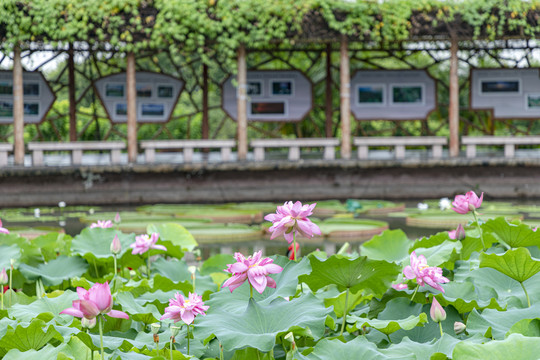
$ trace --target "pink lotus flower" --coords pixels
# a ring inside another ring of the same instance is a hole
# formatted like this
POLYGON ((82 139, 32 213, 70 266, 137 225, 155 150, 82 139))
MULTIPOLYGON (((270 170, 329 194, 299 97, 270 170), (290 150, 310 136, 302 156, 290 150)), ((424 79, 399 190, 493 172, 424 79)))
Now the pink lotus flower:
POLYGON ((0 233, 7 234, 9 234, 9 230, 3 227, 2 226, 2 222, 0 219, 0 233))
POLYGON ((120 239, 119 241, 118 235, 115 235, 112 241, 110 246, 110 250, 112 254, 117 255, 121 252, 122 247, 121 246, 120 239))
POLYGON ((273 223, 269 230, 272 233, 271 240, 283 234, 289 245, 293 240, 294 234, 299 234, 307 238, 311 238, 314 234, 321 235, 320 228, 309 219, 307 217, 313 214, 316 203, 309 205, 304 205, 298 200, 294 205, 292 201, 288 201, 282 206, 278 206, 275 214, 269 214, 264 217, 264 219, 273 223))
POLYGON ((395 288, 394 289, 399 291, 408 289, 408 285, 403 283, 397 283, 399 284, 394 284, 393 283, 392 288, 395 288))
POLYGON ((480 198, 472 191, 468 191, 465 195, 457 195, 452 203, 453 207, 452 209, 456 212, 461 214, 465 214, 470 211, 474 211, 481 206, 483 199, 483 191, 480 198))
POLYGON ((189 326, 194 320, 195 316, 200 315, 198 314, 207 315, 204 313, 208 310, 209 306, 204 306, 204 302, 202 300, 202 296, 200 296, 195 293, 189 293, 188 299, 185 299, 180 293, 176 293, 174 298, 169 300, 169 306, 165 310, 165 314, 159 320, 171 319, 177 322, 181 320, 189 326))
POLYGON ((0 285, 2 285, 7 284, 9 279, 5 268, 4 267, 0 273, 0 285))
POLYGON ((460 240, 464 239, 466 235, 463 227, 460 223, 457 228, 455 230, 449 231, 448 232, 449 238, 452 239, 456 240, 460 240))
POLYGON ((77 287, 77 292, 79 299, 72 302, 73 307, 64 310, 59 314, 68 314, 80 318, 93 319, 102 314, 117 318, 129 319, 129 315, 124 312, 112 309, 113 302, 109 285, 108 282, 104 284, 95 283, 88 291, 81 287, 77 287))
POLYGON ((445 320, 446 318, 446 313, 442 306, 440 304, 434 296, 433 298, 432 305, 430 309, 430 315, 433 321, 436 322, 440 322, 445 320))
POLYGON ((103 220, 98 220, 97 223, 92 223, 90 226, 90 228, 111 228, 113 225, 111 221, 110 220, 102 221, 103 220))
POLYGON ((152 233, 151 236, 146 234, 137 236, 135 243, 131 244, 130 247, 133 248, 132 253, 134 255, 138 254, 142 254, 151 249, 155 249, 160 250, 167 251, 167 247, 160 245, 156 245, 156 243, 159 238, 159 233, 152 233))
POLYGON ((442 276, 442 269, 437 267, 429 267, 426 260, 425 256, 421 255, 417 257, 415 251, 413 251, 410 256, 410 265, 408 265, 404 268, 403 273, 407 279, 416 279, 416 281, 419 286, 423 286, 426 284, 444 293, 444 289, 438 284, 442 283, 448 283, 449 281, 446 277, 442 276))
POLYGON ((276 288, 276 281, 267 275, 271 274, 275 274, 280 272, 284 269, 278 265, 274 264, 272 259, 268 258, 261 259, 262 251, 259 251, 246 258, 240 253, 235 253, 234 257, 238 261, 233 264, 228 264, 227 269, 223 270, 234 275, 225 282, 222 287, 229 287, 231 292, 243 284, 246 278, 255 290, 261 294, 267 286, 269 287, 276 288))

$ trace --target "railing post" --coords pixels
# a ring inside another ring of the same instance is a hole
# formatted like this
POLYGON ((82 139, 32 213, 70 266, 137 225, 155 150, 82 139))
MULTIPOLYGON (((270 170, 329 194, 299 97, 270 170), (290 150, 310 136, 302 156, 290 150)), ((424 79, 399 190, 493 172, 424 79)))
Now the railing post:
POLYGON ((458 66, 458 42, 456 38, 452 36, 451 40, 450 53, 450 63, 449 86, 449 108, 448 112, 449 120, 449 153, 450 157, 455 157, 459 156, 459 89, 458 66))
POLYGON ((341 124, 342 135, 341 142, 341 157, 344 159, 351 159, 351 137, 350 114, 350 74, 348 50, 348 41, 345 35, 342 34, 340 54, 340 102, 341 124))
POLYGON ((21 50, 19 46, 14 46, 13 69, 13 120, 14 142, 14 161, 15 165, 24 165, 25 148, 24 147, 24 122, 23 77, 23 71, 21 59, 21 50))
POLYGON ((247 156, 248 143, 247 136, 247 75, 246 52, 245 46, 243 44, 238 47, 238 72, 237 111, 237 138, 238 143, 237 147, 238 153, 238 160, 246 160, 247 156))
POLYGON ((135 58, 134 52, 127 53, 126 76, 127 109, 127 140, 128 162, 133 164, 137 158, 137 116, 136 93, 136 81, 135 58))
POLYGON ((68 87, 69 109, 69 141, 77 141, 77 132, 76 109, 76 102, 75 73, 74 52, 73 43, 70 42, 68 52, 68 87))
POLYGON ((208 65, 203 64, 203 68, 202 99, 202 127, 201 132, 202 130, 201 139, 209 139, 209 120, 208 97, 208 65))
POLYGON ((326 75, 325 84, 326 88, 325 101, 325 113, 326 117, 325 128, 325 135, 329 138, 333 136, 333 107, 332 96, 333 92, 332 85, 331 58, 332 52, 332 46, 329 42, 326 49, 326 75))

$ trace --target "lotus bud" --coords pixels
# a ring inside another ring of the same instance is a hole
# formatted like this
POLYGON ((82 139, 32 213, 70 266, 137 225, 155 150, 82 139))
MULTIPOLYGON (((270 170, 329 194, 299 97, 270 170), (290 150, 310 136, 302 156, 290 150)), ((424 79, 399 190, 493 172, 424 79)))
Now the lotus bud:
POLYGON ((160 323, 152 323, 151 326, 151 330, 154 335, 158 333, 161 327, 160 323))
POLYGON ((39 208, 35 208, 34 211, 34 216, 35 218, 39 218, 40 216, 40 210, 39 208))
POLYGON ((117 255, 121 252, 121 244, 117 234, 115 236, 112 241, 110 246, 110 250, 112 254, 117 255))
POLYGON ((0 273, 0 285, 4 285, 8 283, 8 276, 6 271, 4 267, 0 273))
POLYGON ((180 332, 180 327, 175 326, 171 326, 170 329, 172 338, 173 336, 174 338, 177 334, 178 336, 179 330, 180 332))
POLYGON ((117 212, 114 218, 114 222, 117 224, 119 224, 121 222, 121 218, 119 212, 117 212))
POLYGON ((462 333, 466 330, 466 325, 464 323, 460 322, 455 322, 454 325, 454 330, 456 335, 458 335, 462 333))
POLYGON ((446 313, 442 306, 439 303, 435 297, 433 297, 432 305, 430 311, 430 315, 433 321, 436 322, 440 322, 445 320, 446 318, 446 313))
POLYGON ((465 231, 462 225, 460 223, 456 229, 448 232, 450 239, 461 240, 463 240, 466 236, 465 231))
POLYGON ((95 327, 96 323, 97 323, 96 318, 88 319, 84 317, 81 320, 81 324, 83 328, 91 329, 95 327))
POLYGON ((58 207, 62 208, 66 207, 66 203, 64 201, 60 201, 58 204, 58 207))

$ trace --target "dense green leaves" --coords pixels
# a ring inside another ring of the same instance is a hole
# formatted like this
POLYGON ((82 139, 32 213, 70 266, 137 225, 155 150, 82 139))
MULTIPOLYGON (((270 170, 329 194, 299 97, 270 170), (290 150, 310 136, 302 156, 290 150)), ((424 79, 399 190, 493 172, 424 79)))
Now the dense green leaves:
POLYGON ((380 235, 376 235, 370 240, 362 244, 361 249, 361 254, 366 256, 370 259, 375 260, 384 260, 390 262, 399 262, 408 257, 408 250, 412 243, 407 237, 407 235, 401 230, 387 230, 380 235))
POLYGON ((85 260, 79 257, 71 257, 61 256, 45 264, 41 264, 35 267, 24 264, 19 265, 19 269, 26 278, 30 280, 42 279, 44 285, 56 285, 60 284, 64 281, 72 278, 79 277, 86 272, 88 265, 85 260))
POLYGON ((528 249, 524 248, 510 249, 502 255, 481 253, 480 258, 480 267, 488 267, 493 268, 519 282, 523 282, 540 271, 540 260, 536 260, 532 258, 528 249))
POLYGON ((461 342, 455 346, 452 356, 453 360, 459 360, 478 359, 483 358, 493 360, 524 359, 532 359, 537 358, 540 351, 540 338, 525 337, 519 334, 512 334, 507 339, 500 341, 494 341, 483 344, 468 342, 461 342))

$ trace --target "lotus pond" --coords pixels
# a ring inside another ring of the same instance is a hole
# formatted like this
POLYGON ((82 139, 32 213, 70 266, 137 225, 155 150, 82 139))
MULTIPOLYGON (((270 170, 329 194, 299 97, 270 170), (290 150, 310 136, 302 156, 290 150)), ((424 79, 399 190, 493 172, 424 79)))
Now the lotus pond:
POLYGON ((323 201, 314 206, 292 204, 253 203, 213 205, 154 205, 128 209, 116 209, 61 206, 49 208, 0 210, 0 271, 0 282, 4 287, 0 317, 0 356, 4 359, 300 359, 534 359, 540 351, 540 233, 536 231, 540 210, 534 205, 517 205, 507 202, 485 202, 469 193, 453 200, 426 200, 414 206, 374 200, 323 201), (300 252, 283 257, 299 243, 300 252))

